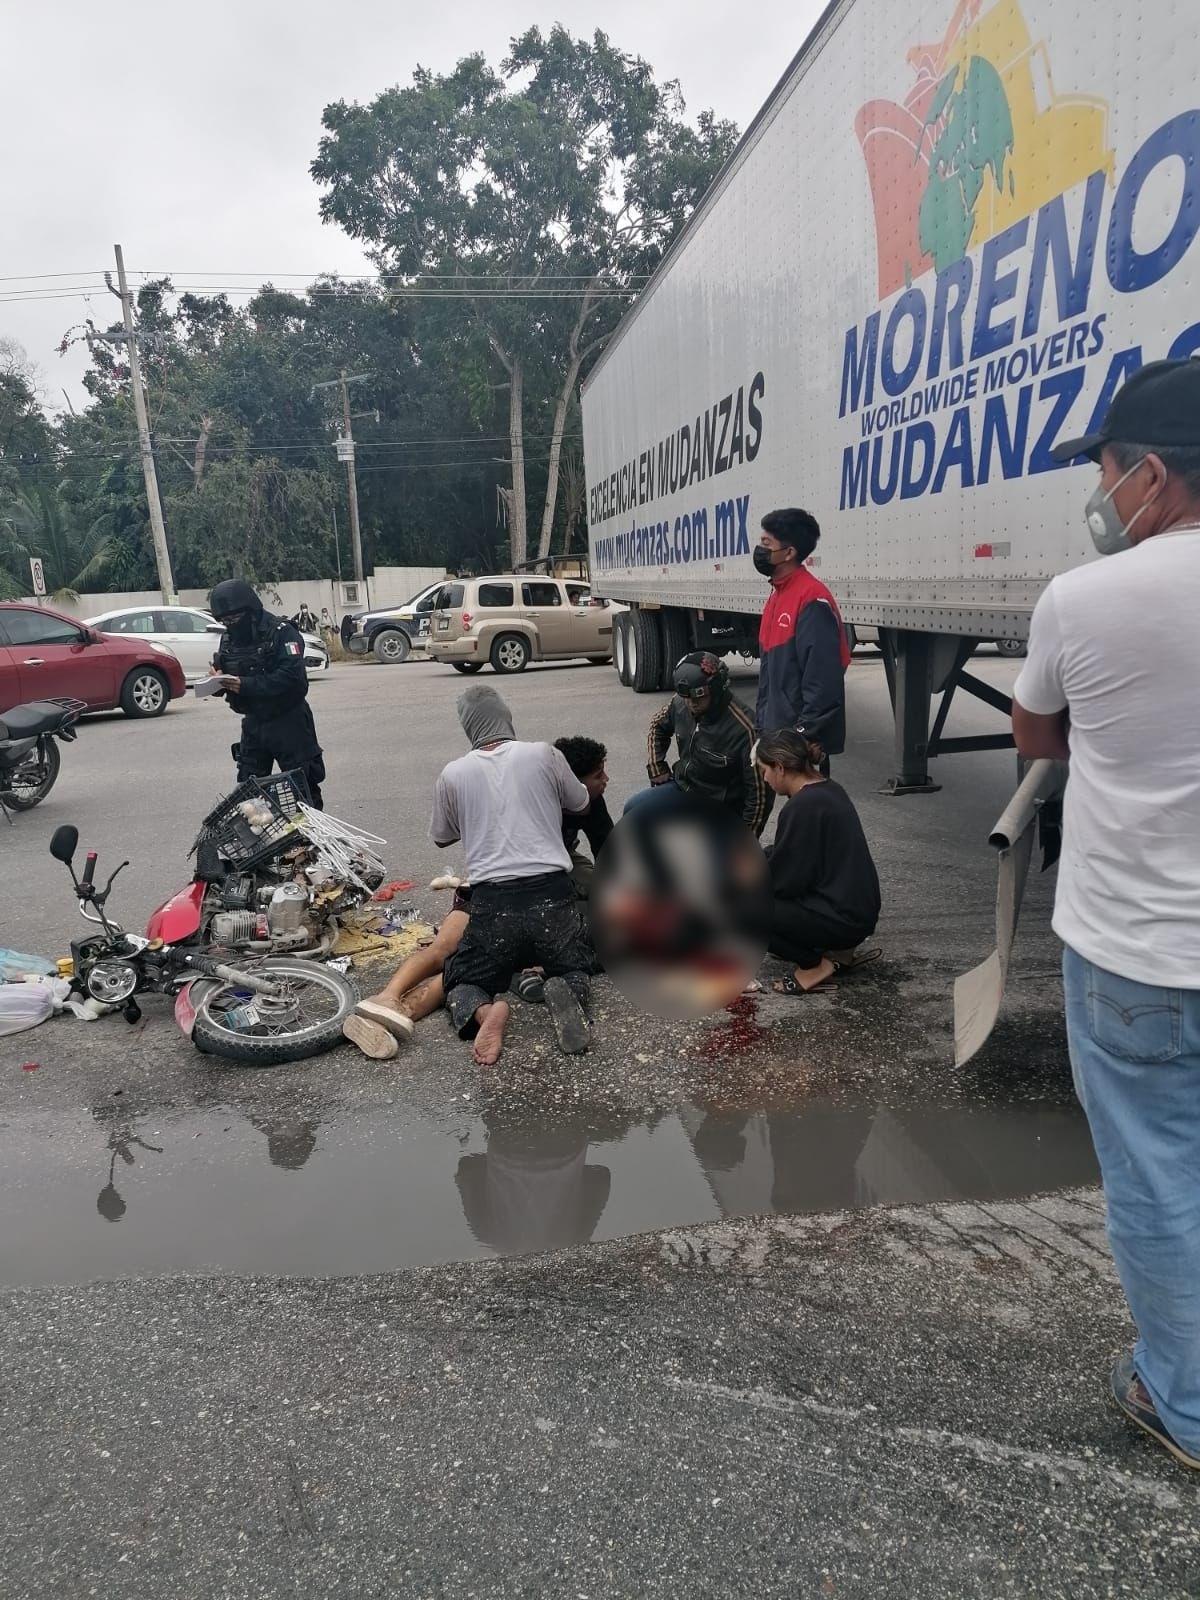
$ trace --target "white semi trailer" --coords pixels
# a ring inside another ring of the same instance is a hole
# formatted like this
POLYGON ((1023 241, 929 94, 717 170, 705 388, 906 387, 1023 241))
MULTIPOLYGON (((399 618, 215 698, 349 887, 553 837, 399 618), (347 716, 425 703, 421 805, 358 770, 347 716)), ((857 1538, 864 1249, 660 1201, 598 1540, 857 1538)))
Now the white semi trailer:
POLYGON ((981 640, 1024 640, 1035 600, 1052 575, 1094 557, 1081 511, 1096 469, 1054 466, 1055 441, 1089 432, 1119 384, 1147 360, 1200 352, 1200 115, 1194 4, 1163 0, 1100 8, 1083 0, 834 0, 615 335, 583 389, 591 575, 598 593, 629 603, 615 638, 618 671, 636 691, 661 690, 678 655, 697 646, 753 650, 765 589, 749 558, 763 513, 797 504, 817 515, 823 534, 813 566, 835 593, 849 627, 879 629, 896 719, 896 793, 933 788, 927 764, 935 754, 1008 745, 1007 727, 969 740, 942 735, 954 691, 970 692, 1005 712, 1009 701, 966 669, 981 640))

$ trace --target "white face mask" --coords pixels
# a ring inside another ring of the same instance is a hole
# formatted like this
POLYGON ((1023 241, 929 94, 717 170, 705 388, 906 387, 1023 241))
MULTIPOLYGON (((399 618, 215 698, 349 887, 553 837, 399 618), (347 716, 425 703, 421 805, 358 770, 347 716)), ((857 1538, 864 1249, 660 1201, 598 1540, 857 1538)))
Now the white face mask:
POLYGON ((1085 509, 1085 517, 1095 547, 1102 556, 1114 554, 1131 548, 1133 543, 1130 533, 1135 523, 1152 502, 1146 501, 1126 524, 1121 521, 1113 500, 1115 493, 1143 463, 1139 461, 1122 476, 1112 490, 1106 492, 1101 484, 1088 500, 1085 509))

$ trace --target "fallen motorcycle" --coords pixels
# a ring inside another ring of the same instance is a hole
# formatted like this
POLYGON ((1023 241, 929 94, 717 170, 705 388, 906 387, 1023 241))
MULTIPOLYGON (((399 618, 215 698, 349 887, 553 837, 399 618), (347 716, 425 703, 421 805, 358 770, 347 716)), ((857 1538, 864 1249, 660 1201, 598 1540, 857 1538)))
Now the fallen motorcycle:
POLYGON ((196 882, 162 905, 151 916, 145 937, 129 934, 107 917, 105 909, 114 881, 128 863, 122 862, 102 889, 95 887, 96 852, 87 853, 82 876, 74 872, 79 830, 68 824, 57 828, 50 843, 50 854, 68 867, 83 919, 98 925, 102 933, 72 942, 73 987, 81 997, 121 1010, 129 1023, 140 1019, 137 995, 155 992, 176 996, 175 1018, 200 1050, 246 1064, 270 1065, 312 1057, 340 1044, 342 1026, 359 997, 343 975, 310 960, 281 957, 222 959, 200 948, 201 908, 207 885, 196 882))
POLYGON ((56 740, 72 741, 77 737, 73 726, 87 707, 83 701, 65 698, 35 701, 15 706, 0 714, 0 812, 30 810, 47 797, 56 782, 60 768, 60 756, 56 740))
POLYGON ((192 849, 197 861, 193 883, 176 899, 194 905, 200 924, 199 943, 210 952, 221 950, 258 955, 292 955, 312 960, 329 956, 336 941, 340 917, 366 903, 385 878, 383 864, 371 849, 372 837, 309 808, 303 774, 293 772, 246 780, 205 818, 192 849))

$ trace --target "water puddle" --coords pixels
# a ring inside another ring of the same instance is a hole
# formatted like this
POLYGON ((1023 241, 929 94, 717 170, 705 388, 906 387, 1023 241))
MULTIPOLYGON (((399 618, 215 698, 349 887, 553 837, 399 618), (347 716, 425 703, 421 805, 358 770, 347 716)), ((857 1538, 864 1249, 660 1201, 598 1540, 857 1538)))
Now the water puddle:
POLYGON ((347 1275, 489 1256, 540 1251, 725 1217, 964 1199, 991 1200, 1097 1181, 1087 1124, 1076 1110, 1031 1106, 899 1110, 809 1103, 802 1110, 719 1116, 688 1105, 649 1123, 617 1127, 491 1125, 465 1108, 458 1122, 433 1124, 405 1115, 341 1115, 327 1122, 253 1118, 223 1106, 133 1116, 109 1106, 96 1113, 21 1113, 0 1121, 0 1284, 74 1283, 161 1273, 347 1275))

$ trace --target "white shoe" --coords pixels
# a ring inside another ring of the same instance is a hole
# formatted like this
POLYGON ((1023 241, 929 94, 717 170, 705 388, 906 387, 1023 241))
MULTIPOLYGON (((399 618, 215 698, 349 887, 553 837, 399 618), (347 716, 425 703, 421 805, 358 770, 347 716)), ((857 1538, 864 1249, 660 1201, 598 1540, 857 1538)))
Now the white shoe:
POLYGON ((384 1028, 400 1043, 406 1042, 413 1037, 415 1026, 412 1020, 406 1015, 378 1001, 369 999, 360 1002, 354 1007, 356 1015, 384 1028))
POLYGON ((399 1054, 400 1047, 396 1039, 384 1026, 356 1014, 350 1016, 343 1025, 342 1031, 345 1038, 357 1046, 362 1053, 373 1060, 391 1060, 399 1054))

